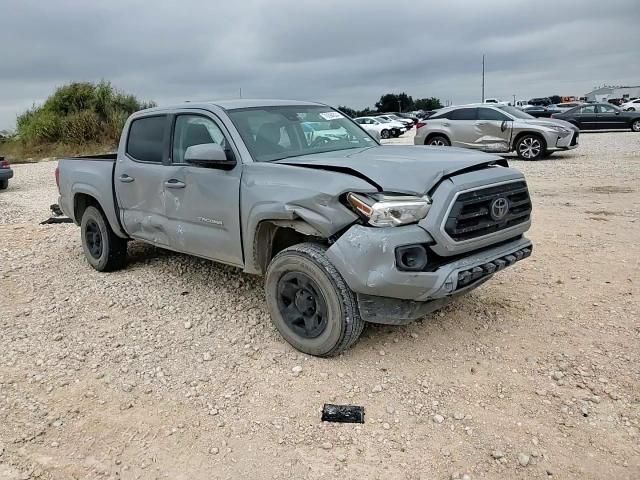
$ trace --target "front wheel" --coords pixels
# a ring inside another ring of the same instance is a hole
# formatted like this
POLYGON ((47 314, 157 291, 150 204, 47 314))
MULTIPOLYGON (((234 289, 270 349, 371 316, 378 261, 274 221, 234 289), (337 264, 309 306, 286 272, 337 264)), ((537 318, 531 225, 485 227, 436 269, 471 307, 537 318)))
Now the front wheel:
POLYGON ((386 139, 388 139, 390 136, 390 134, 388 130, 387 129, 383 129, 381 132, 381 138, 386 139))
POLYGON ((123 267, 126 260, 127 252, 127 244, 126 240, 119 237, 115 234, 101 210, 93 206, 88 206, 83 214, 81 221, 81 236, 82 246, 88 263, 96 270, 103 272, 116 270, 123 267))
POLYGON ((543 139, 536 135, 525 135, 519 139, 516 145, 516 150, 517 154, 521 159, 535 161, 544 157, 546 150, 546 146, 543 139))
POLYGON ((326 246, 314 243, 302 243, 288 248, 277 254, 269 264, 266 275, 265 286, 267 304, 273 323, 285 340, 298 350, 307 354, 324 357, 336 355, 351 346, 361 334, 365 323, 360 317, 354 292, 349 288, 340 274, 326 256, 326 246))
POLYGON ((637 119, 633 121, 631 125, 631 130, 635 132, 640 132, 640 119, 637 119))

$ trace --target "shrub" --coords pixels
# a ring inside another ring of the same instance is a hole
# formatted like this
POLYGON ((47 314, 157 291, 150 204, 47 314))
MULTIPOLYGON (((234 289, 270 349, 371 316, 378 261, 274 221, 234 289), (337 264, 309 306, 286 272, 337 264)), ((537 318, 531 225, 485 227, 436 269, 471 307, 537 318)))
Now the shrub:
POLYGON ((74 82, 60 87, 40 106, 34 106, 17 117, 17 134, 23 144, 33 146, 49 143, 59 143, 69 145, 82 145, 88 143, 108 144, 115 146, 127 117, 136 111, 154 106, 154 102, 142 102, 132 95, 118 91, 108 81, 102 81, 96 84, 85 82, 74 82))
POLYGON ((103 127, 100 121, 99 115, 95 112, 90 110, 83 110, 67 116, 63 120, 61 132, 65 143, 76 144, 83 144, 89 142, 96 142, 100 140, 101 135, 101 131, 103 127))

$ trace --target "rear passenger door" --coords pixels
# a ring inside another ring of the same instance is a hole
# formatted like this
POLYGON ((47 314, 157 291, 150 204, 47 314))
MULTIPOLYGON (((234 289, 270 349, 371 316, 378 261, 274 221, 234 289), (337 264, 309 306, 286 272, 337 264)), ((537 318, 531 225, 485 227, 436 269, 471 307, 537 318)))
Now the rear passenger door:
POLYGON ((507 115, 493 108, 479 107, 477 118, 475 125, 479 137, 477 141, 485 151, 498 152, 507 152, 510 148, 510 144, 512 128, 512 121, 507 115))
POLYGON ((580 108, 575 116, 578 123, 580 129, 586 129, 588 130, 597 128, 596 105, 590 104, 591 105, 586 105, 580 108))
POLYGON ((173 122, 170 163, 164 181, 164 191, 166 199, 166 216, 170 227, 169 232, 170 245, 175 250, 238 266, 243 266, 242 249, 240 231, 239 196, 242 163, 238 152, 230 140, 230 136, 223 123, 214 114, 184 110, 176 114, 173 122), (237 161, 235 168, 228 170, 187 164, 184 160, 185 153, 188 147, 207 143, 214 143, 229 149, 230 155, 234 155, 237 161))
POLYGON ((478 131, 475 124, 477 119, 477 108, 472 107, 460 108, 450 111, 446 115, 446 119, 442 119, 442 125, 450 130, 450 138, 452 146, 468 148, 481 149, 482 145, 477 142, 481 135, 478 131))
POLYGON ((170 242, 166 223, 163 184, 166 167, 171 124, 169 115, 160 114, 136 118, 129 123, 124 151, 119 152, 114 174, 114 185, 121 221, 127 233, 133 238, 140 239, 162 246, 168 246, 170 242))

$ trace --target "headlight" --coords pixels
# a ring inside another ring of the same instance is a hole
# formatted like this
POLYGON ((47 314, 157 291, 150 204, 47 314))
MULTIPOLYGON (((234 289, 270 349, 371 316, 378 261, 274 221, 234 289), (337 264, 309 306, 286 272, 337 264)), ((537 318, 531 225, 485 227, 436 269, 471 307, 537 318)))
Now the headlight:
POLYGON ((557 132, 563 134, 567 134, 571 132, 567 129, 561 126, 551 125, 549 128, 556 131, 557 132))
POLYGON ((354 208, 365 217, 370 225, 377 227, 382 227, 397 226, 416 222, 424 218, 427 214, 431 205, 431 199, 426 196, 422 197, 402 195, 379 194, 367 195, 353 193, 349 193, 347 199, 354 208))

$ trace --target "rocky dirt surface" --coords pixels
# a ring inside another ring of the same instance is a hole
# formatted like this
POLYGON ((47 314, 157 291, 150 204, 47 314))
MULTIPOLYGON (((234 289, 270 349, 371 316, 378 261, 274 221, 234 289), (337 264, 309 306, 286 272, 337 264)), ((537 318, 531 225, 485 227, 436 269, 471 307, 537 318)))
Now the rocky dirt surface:
MULTIPOLYGON (((52 162, 16 166, 10 188, 0 194, 0 479, 214 479, 218 478, 465 479, 636 479, 640 473, 640 325, 639 321, 640 241, 640 133, 583 134, 580 148, 534 164, 511 159, 527 176, 534 200, 533 255, 444 310, 406 327, 368 326, 358 344, 338 358, 320 359, 299 354, 282 341, 271 323, 264 304, 261 280, 232 268, 138 244, 132 244, 127 269, 106 275, 93 271, 84 260, 77 227, 68 224, 39 226, 57 197, 52 162), (322 424, 319 414, 324 402, 364 405, 366 424, 322 424)), ((407 135, 393 143, 413 140, 407 135)))

